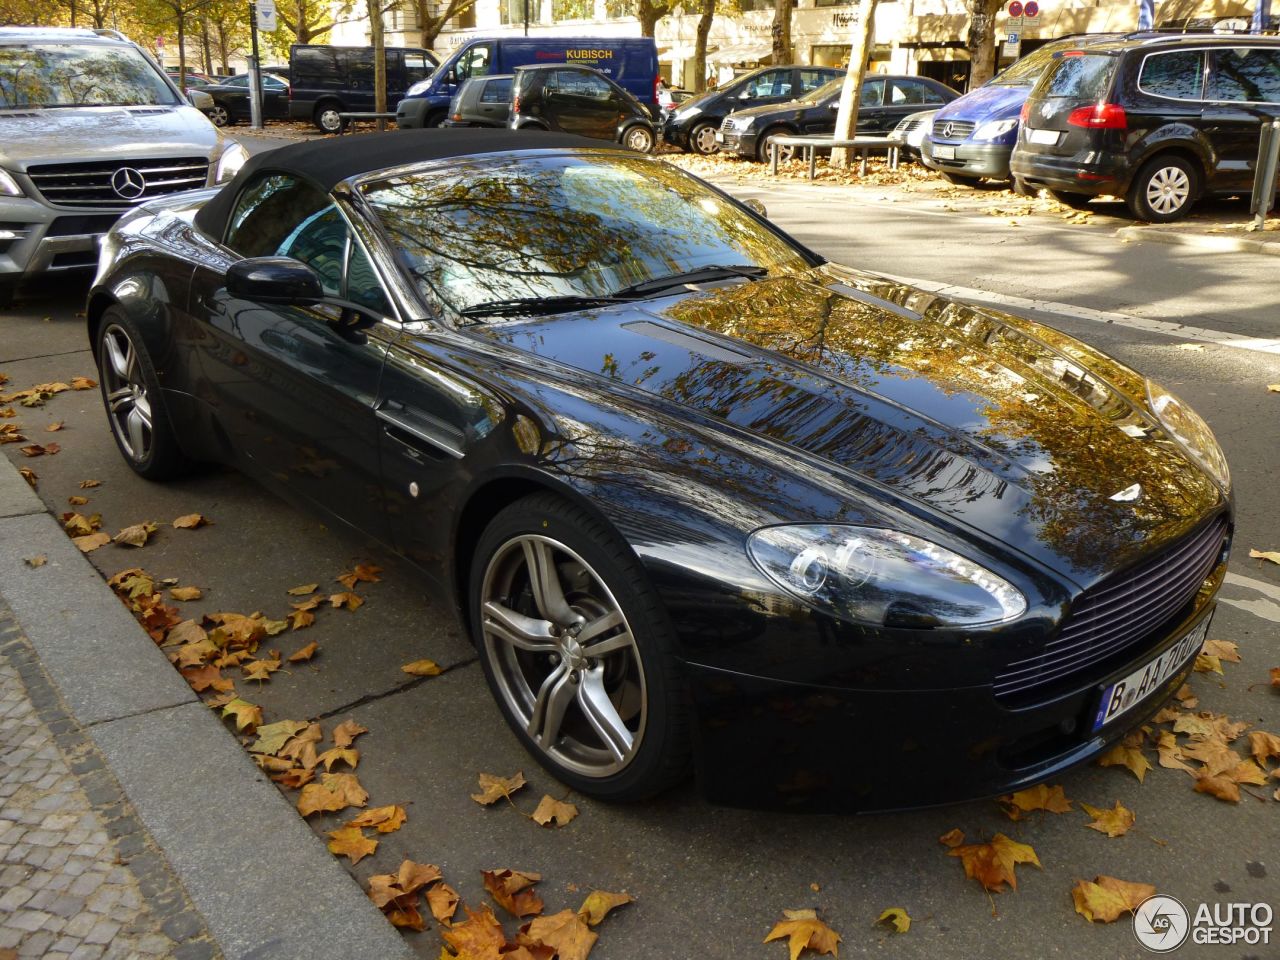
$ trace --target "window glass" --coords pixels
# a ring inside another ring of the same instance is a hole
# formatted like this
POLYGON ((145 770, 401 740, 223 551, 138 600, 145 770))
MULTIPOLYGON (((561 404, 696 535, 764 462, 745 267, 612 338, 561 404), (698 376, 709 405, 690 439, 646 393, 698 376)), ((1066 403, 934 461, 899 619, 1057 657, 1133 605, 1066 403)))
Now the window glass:
POLYGON ((1088 102, 1097 102, 1106 95, 1117 61, 1115 57, 1096 54, 1081 54, 1070 56, 1062 56, 1053 71, 1044 94, 1049 97, 1065 98, 1088 102))
POLYGON ((487 75, 490 71, 492 52, 491 44, 480 44, 472 47, 462 54, 457 63, 455 70, 459 82, 471 77, 478 77, 487 75))
POLYGON ((788 68, 768 71, 756 77, 749 82, 746 88, 752 98, 781 97, 790 97, 792 87, 792 71, 788 68))
POLYGON ((896 104, 939 104, 944 102, 942 96, 935 90, 927 84, 913 80, 893 80, 891 94, 891 103, 896 104))
POLYGON ((877 79, 864 82, 860 100, 860 108, 869 106, 876 107, 883 105, 885 80, 877 79))
POLYGON ((1202 100, 1203 84, 1203 52, 1189 50, 1151 55, 1144 61, 1139 79, 1139 86, 1146 93, 1173 99, 1192 100, 1202 100))
POLYGON ((269 89, 282 90, 287 88, 287 83, 275 75, 269 74, 263 74, 262 79, 263 85, 265 89, 269 89))
POLYGON ((823 71, 801 69, 799 72, 799 85, 801 94, 806 94, 817 89, 825 84, 831 79, 831 75, 827 72, 823 71))
POLYGON ((349 245, 346 298, 383 315, 390 316, 392 312, 384 291, 379 280, 362 248, 354 242, 349 245))
POLYGON ((372 50, 353 50, 346 52, 347 68, 347 87, 352 90, 363 91, 374 91, 374 58, 372 50))
POLYGON ((347 228, 336 207, 330 204, 304 218, 284 239, 274 252, 275 255, 290 257, 310 265, 319 276, 325 293, 334 297, 341 295, 343 266, 346 253, 347 228))
POLYGON ((15 44, 0 45, 0 107, 46 107, 161 105, 175 104, 175 94, 161 76, 137 50, 131 47, 87 44, 15 44))
POLYGON ((554 83, 554 91, 561 94, 601 101, 609 100, 614 92, 611 86, 600 76, 583 71, 560 70, 555 72, 554 83))
POLYGON ((1280 103, 1280 50, 1273 48, 1237 48, 1216 51, 1212 83, 1212 99, 1226 101, 1280 103))
POLYGON ((337 61, 338 52, 334 48, 322 47, 296 47, 291 54, 291 73, 295 83, 301 87, 326 85, 331 87, 338 84, 339 76, 337 61))
POLYGON ((488 103, 508 103, 511 99, 511 90, 512 82, 511 78, 502 78, 488 81, 485 85, 481 98, 481 102, 488 103))
POLYGON ((313 187, 290 176, 278 174, 264 174, 243 189, 233 209, 226 237, 226 245, 244 257, 275 255, 301 223, 330 205, 329 199, 313 187))
POLYGON ((248 87, 248 75, 237 75, 232 77, 227 78, 223 81, 224 85, 239 87, 248 87))
POLYGON ((420 53, 406 52, 403 57, 406 85, 411 85, 424 79, 431 71, 431 66, 424 55, 420 53))

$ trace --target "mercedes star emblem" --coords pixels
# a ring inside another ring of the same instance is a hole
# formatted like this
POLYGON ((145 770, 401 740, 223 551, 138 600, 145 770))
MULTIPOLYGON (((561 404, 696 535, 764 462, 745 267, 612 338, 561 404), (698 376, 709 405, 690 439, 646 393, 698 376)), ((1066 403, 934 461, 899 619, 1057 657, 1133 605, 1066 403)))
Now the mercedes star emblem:
POLYGON ((141 172, 131 167, 121 167, 114 172, 111 179, 111 187, 117 195, 126 200, 135 200, 143 194, 147 185, 145 178, 141 172))
POLYGON ((942 128, 942 137, 946 139, 951 139, 953 132, 953 126, 951 122, 947 122, 942 128))

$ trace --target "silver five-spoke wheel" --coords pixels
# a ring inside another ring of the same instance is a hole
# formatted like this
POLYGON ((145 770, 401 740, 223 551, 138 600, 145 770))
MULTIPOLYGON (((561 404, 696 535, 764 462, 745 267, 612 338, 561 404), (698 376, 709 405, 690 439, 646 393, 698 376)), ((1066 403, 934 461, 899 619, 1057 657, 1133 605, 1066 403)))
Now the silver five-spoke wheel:
POLYGON ((480 599, 482 643, 498 692, 534 744, 557 764, 586 778, 610 777, 622 771, 633 759, 645 734, 647 707, 645 674, 635 640, 624 612, 600 576, 572 549, 550 537, 528 533, 510 538, 493 553, 483 575, 480 599))
POLYGON ((134 461, 145 461, 150 453, 153 440, 153 413, 147 385, 140 365, 138 350, 129 334, 120 325, 112 323, 103 331, 101 343, 105 355, 102 370, 105 396, 112 427, 122 448, 134 461))
POLYGON ((1191 194, 1191 180, 1182 167, 1170 165, 1156 170, 1148 181, 1146 191, 1147 203, 1158 213, 1167 216, 1180 210, 1187 202, 1191 194))

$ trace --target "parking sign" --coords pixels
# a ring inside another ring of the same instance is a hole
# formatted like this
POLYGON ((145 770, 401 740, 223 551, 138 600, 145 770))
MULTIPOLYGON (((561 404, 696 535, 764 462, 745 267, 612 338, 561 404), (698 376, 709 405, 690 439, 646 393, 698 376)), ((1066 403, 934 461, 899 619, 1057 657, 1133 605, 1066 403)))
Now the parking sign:
POLYGON ((275 0, 255 0, 257 29, 261 32, 274 32, 277 28, 277 16, 275 0))

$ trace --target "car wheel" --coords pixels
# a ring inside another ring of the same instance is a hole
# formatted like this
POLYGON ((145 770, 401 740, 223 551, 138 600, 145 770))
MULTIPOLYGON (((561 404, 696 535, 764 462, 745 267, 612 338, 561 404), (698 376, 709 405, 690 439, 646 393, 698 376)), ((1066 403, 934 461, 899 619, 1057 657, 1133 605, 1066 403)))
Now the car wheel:
POLYGON ((313 118, 314 125, 324 133, 335 134, 340 132, 343 127, 343 121, 340 115, 341 109, 339 104, 330 101, 321 103, 316 107, 313 118))
MULTIPOLYGON (((790 130, 776 129, 765 134, 759 141, 758 153, 760 162, 770 162, 770 146, 773 140, 780 137, 792 136, 790 130)), ((796 153, 796 148, 791 146, 778 146, 778 162, 787 162, 793 159, 796 153)))
POLYGON ((1090 202, 1094 199, 1093 195, 1074 192, 1049 189, 1048 192, 1053 199, 1062 204, 1077 210, 1088 209, 1090 202))
POLYGON ((496 516, 477 543, 470 579, 470 607, 475 639, 488 683, 512 730, 539 762, 563 782, 583 794, 607 800, 628 801, 647 798, 685 777, 689 765, 688 712, 673 653, 673 632, 658 598, 633 554, 600 521, 551 494, 536 494, 506 507, 496 516))
POLYGON ((708 122, 700 122, 693 127, 689 134, 689 142, 692 152, 701 155, 710 155, 719 152, 719 146, 715 137, 717 126, 708 122))
POLYGON ((436 111, 426 116, 423 123, 424 128, 434 128, 443 127, 444 123, 447 118, 447 111, 436 111))
POLYGON ((155 370, 137 327, 122 309, 112 306, 106 310, 98 329, 95 348, 101 391, 112 432, 120 452, 133 470, 147 479, 162 480, 179 476, 189 471, 193 464, 180 449, 171 426, 155 370))
POLYGON ((628 128, 623 132, 622 139, 623 145, 633 150, 646 154, 652 152, 654 145, 654 136, 651 130, 638 124, 628 128))
POLYGON ((981 178, 966 176, 944 170, 938 170, 940 176, 949 183, 960 186, 975 187, 981 178))
POLYGON ((214 106, 208 110, 207 116, 214 126, 221 128, 227 126, 232 122, 230 114, 226 107, 221 104, 215 102, 214 106))
POLYGON ((1130 186, 1125 202, 1133 215, 1141 220, 1154 223, 1171 222, 1185 216, 1198 194, 1199 186, 1199 172, 1192 162, 1176 154, 1167 154, 1152 159, 1142 167, 1130 186))

